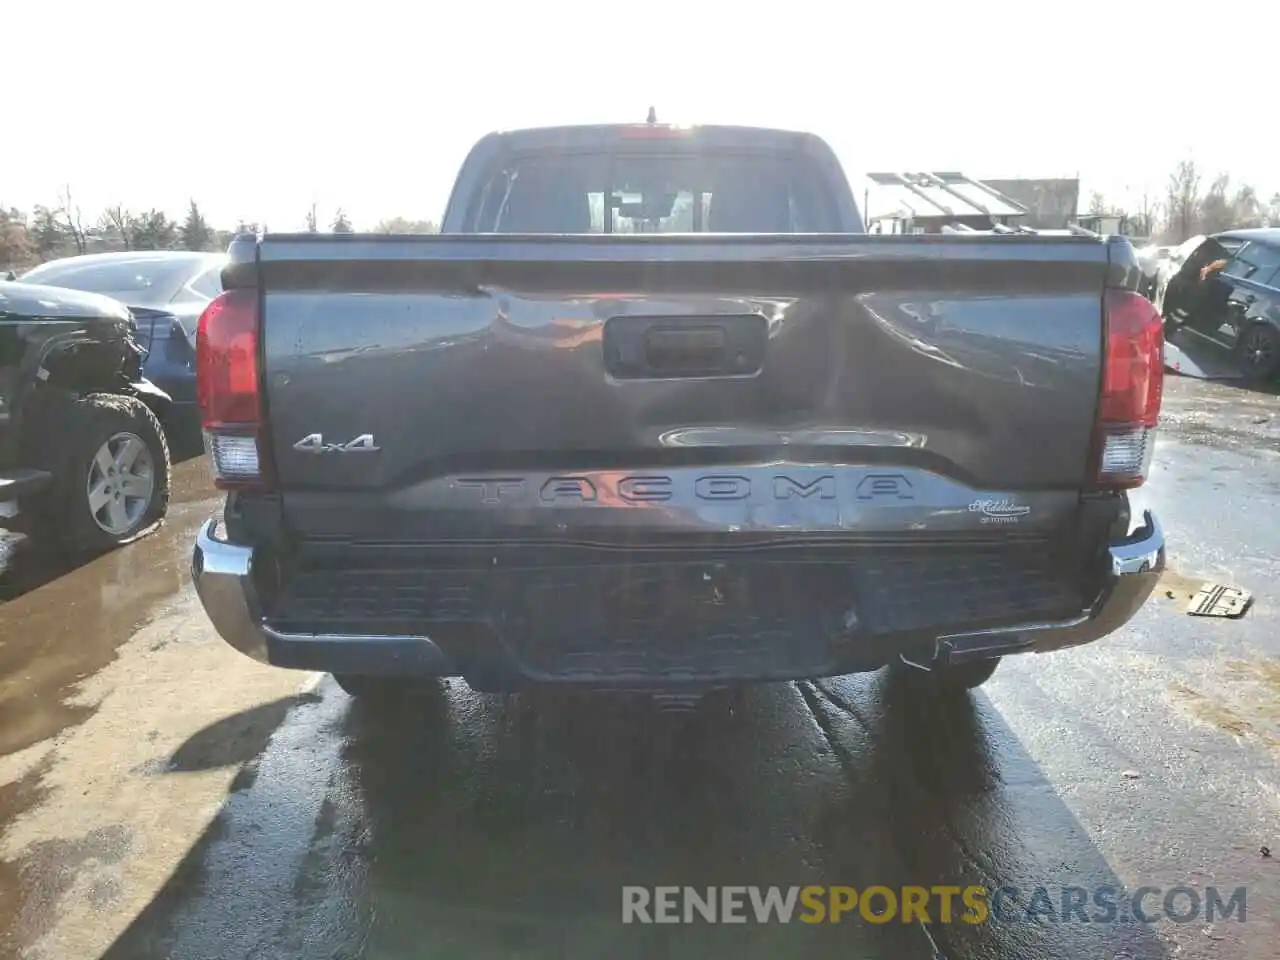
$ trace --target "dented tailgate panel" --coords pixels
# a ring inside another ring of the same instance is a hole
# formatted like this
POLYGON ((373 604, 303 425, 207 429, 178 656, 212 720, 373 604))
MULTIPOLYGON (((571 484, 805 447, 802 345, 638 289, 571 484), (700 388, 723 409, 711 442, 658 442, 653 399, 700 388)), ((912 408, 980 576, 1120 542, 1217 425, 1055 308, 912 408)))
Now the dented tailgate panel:
POLYGON ((276 465, 288 524, 307 535, 421 539, 463 530, 577 532, 606 528, 852 531, 970 530, 995 524, 1028 527, 1062 521, 1085 480, 1100 368, 1102 291, 1108 271, 1106 245, 1076 238, 994 238, 896 243, 874 238, 700 238, 695 242, 583 242, 578 238, 425 238, 385 243, 333 239, 263 244, 265 374, 276 465))

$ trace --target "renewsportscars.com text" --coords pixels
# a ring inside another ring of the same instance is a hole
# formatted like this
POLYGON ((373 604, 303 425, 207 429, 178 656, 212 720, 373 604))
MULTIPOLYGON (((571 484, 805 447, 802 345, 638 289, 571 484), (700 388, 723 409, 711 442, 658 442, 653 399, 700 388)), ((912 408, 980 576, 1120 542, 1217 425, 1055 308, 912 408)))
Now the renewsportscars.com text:
POLYGON ((870 923, 1047 923, 1154 923, 1164 920, 1179 923, 1246 920, 1246 887, 1225 891, 1215 888, 1143 886, 1131 891, 1119 887, 1041 886, 1030 888, 967 886, 873 886, 865 887, 808 885, 787 887, 731 886, 712 887, 630 886, 622 887, 622 918, 624 923, 803 923, 814 924, 861 920, 870 923))

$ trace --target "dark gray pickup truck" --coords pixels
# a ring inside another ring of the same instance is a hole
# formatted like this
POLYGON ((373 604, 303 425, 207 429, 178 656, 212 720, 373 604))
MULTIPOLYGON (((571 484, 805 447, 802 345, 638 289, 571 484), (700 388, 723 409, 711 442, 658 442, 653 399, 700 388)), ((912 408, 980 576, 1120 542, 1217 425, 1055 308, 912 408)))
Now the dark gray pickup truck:
POLYGON ((757 129, 643 124, 549 129, 489 135, 474 148, 460 171, 439 236, 275 235, 233 241, 220 295, 199 321, 198 394, 218 486, 229 491, 223 514, 199 532, 192 568, 199 595, 219 634, 244 654, 278 666, 331 672, 351 694, 389 696, 426 677, 461 676, 479 691, 510 691, 538 683, 684 697, 749 682, 812 678, 896 666, 929 691, 968 689, 986 680, 1002 655, 1082 645, 1118 629, 1144 604, 1164 564, 1164 533, 1151 513, 1131 519, 1126 491, 1144 482, 1153 447, 1163 376, 1161 319, 1136 289, 1141 274, 1127 239, 1036 235, 868 237, 832 151, 815 136, 757 129))

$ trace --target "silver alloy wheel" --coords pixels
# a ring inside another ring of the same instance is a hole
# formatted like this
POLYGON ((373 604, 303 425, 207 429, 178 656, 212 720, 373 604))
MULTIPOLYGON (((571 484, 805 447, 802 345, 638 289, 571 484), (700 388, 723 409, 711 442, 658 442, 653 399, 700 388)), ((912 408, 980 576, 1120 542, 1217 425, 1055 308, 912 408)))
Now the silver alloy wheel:
POLYGON ((155 486, 155 471, 149 447, 136 435, 125 431, 113 435, 99 448, 89 467, 86 488, 89 510, 96 524, 106 533, 117 536, 127 533, 138 523, 150 505, 155 486))

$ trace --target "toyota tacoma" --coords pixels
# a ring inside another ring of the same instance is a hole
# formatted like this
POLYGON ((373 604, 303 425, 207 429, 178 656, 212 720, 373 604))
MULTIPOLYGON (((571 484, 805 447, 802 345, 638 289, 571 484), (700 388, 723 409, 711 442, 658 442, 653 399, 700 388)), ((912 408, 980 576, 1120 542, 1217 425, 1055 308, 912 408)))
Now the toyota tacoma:
POLYGON ((233 240, 220 294, 200 318, 197 337, 198 397, 217 486, 228 492, 223 511, 197 534, 193 580, 217 632, 240 652, 274 666, 331 672, 349 694, 383 699, 428 678, 463 677, 475 690, 507 692, 538 684, 694 698, 713 689, 896 667, 933 691, 972 689, 990 676, 1001 656, 1079 646, 1116 631, 1144 604, 1165 562, 1164 534, 1154 515, 1131 517, 1128 494, 1149 472, 1163 383, 1163 334, 1128 239, 994 231, 970 236, 870 236, 832 150, 814 135, 762 129, 646 123, 525 130, 485 136, 462 164, 438 236, 275 234, 233 240))

